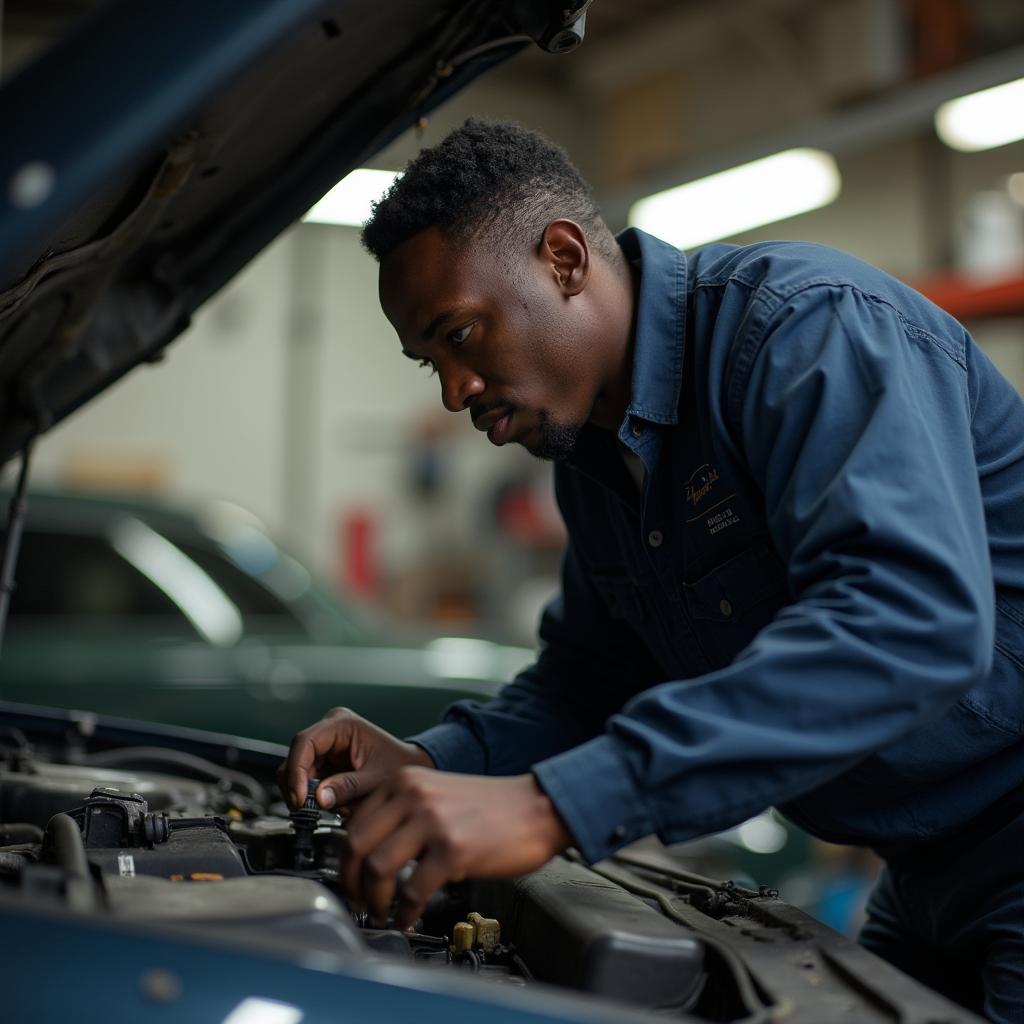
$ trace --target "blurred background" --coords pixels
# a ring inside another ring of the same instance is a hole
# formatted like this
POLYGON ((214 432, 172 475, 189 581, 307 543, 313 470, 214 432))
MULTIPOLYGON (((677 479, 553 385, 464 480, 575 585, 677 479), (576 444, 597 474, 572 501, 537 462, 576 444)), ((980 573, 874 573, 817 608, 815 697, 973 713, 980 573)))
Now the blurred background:
MULTIPOLYGON (((529 50, 477 82, 374 159, 372 169, 393 172, 468 116, 519 119, 564 145, 591 183, 613 230, 635 222, 685 247, 716 239, 741 243, 773 238, 805 239, 842 248, 914 284, 968 325, 981 345, 1020 391, 1024 385, 1024 6, 1015 0, 595 0, 581 50, 564 58, 529 50)), ((497 676, 530 649, 540 607, 555 590, 563 534, 551 494, 550 469, 516 448, 494 449, 462 418, 442 411, 436 379, 410 365, 377 305, 375 264, 361 249, 357 226, 323 222, 366 217, 346 209, 344 182, 328 204, 282 236, 202 311, 157 365, 140 367, 43 438, 35 454, 34 488, 186 510, 216 542, 239 553, 224 536, 262 536, 323 584, 324 595, 376 637, 471 638, 499 643, 511 660, 495 660, 480 677, 497 676)), ((725 863, 849 930, 874 867, 869 856, 812 843, 771 814, 717 842, 725 863)), ((82 0, 7 0, 2 5, 1 77, 10 76, 99 5, 82 0)), ((278 669, 277 688, 264 700, 288 699, 289 671, 278 669)), ((108 591, 82 597, 95 608, 116 606, 108 591)), ((54 557, 55 525, 38 554, 54 557)), ((141 539, 122 536, 122 555, 141 539)), ((499 648, 460 648, 468 656, 499 648)))

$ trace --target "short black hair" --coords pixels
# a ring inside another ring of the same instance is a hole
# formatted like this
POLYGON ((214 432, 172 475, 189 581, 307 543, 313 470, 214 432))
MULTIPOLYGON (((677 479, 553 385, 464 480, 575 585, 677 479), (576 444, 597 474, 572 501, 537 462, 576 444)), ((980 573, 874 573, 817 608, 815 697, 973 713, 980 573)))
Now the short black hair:
POLYGON ((563 148, 517 122, 490 122, 470 118, 433 147, 423 150, 376 204, 362 231, 363 245, 379 262, 409 238, 434 225, 459 241, 493 229, 503 240, 538 245, 545 227, 554 219, 564 218, 577 222, 586 232, 590 246, 609 259, 619 258, 620 250, 597 207, 590 188, 563 148))

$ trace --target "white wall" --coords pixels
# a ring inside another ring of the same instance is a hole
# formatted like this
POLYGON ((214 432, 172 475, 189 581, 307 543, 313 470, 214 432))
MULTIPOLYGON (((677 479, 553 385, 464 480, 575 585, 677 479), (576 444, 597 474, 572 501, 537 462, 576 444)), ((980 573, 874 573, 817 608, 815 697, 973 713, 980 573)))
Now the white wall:
POLYGON ((213 302, 199 312, 189 330, 168 347, 162 362, 138 367, 43 437, 37 448, 33 481, 40 484, 60 484, 74 461, 86 456, 114 460, 150 460, 165 465, 168 489, 190 499, 216 496, 243 503, 277 528, 281 525, 282 389, 291 238, 286 235, 254 262, 213 302))

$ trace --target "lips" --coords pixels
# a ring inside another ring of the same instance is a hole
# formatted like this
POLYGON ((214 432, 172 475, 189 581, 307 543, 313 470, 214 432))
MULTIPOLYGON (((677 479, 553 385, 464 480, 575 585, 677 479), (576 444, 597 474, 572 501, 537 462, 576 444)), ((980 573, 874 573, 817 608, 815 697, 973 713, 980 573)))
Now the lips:
POLYGON ((513 414, 512 408, 508 406, 493 407, 474 417, 474 425, 476 429, 487 432, 488 438, 492 443, 500 446, 508 439, 509 427, 513 414))
POLYGON ((487 434, 489 441, 496 446, 500 446, 506 443, 509 438, 511 421, 514 413, 510 410, 500 418, 488 429, 487 434))

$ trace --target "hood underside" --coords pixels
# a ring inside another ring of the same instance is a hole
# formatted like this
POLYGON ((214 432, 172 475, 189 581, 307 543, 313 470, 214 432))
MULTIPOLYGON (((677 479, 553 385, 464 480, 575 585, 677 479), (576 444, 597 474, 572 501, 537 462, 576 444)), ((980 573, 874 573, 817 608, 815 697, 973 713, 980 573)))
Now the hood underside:
POLYGON ((124 0, 106 5, 69 37, 0 88, 0 113, 4 142, 0 156, 0 461, 141 362, 152 358, 188 326, 192 313, 346 174, 483 71, 533 42, 554 53, 572 49, 581 39, 588 0, 391 0, 228 0, 151 5, 124 0))

